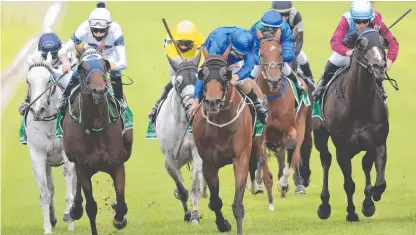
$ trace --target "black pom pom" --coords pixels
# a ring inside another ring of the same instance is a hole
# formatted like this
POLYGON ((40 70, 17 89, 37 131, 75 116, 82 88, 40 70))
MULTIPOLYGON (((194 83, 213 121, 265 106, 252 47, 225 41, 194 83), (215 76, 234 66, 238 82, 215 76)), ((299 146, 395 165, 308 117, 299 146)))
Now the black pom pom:
POLYGON ((105 3, 103 2, 98 2, 97 4, 97 8, 105 8, 105 3))

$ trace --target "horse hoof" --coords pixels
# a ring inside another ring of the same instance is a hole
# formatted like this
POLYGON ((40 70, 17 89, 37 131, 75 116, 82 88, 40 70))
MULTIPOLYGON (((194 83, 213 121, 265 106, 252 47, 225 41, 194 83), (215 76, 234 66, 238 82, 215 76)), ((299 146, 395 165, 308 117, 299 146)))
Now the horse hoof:
POLYGON ((216 222, 217 226, 217 228, 219 231, 220 232, 227 232, 231 231, 231 227, 232 227, 230 223, 226 220, 225 219, 222 223, 220 222, 216 222))
POLYGON ((329 218, 331 214, 331 207, 330 205, 326 206, 325 206, 321 204, 318 209, 317 213, 318 213, 319 218, 325 220, 329 218))
POLYGON ((269 211, 275 211, 275 208, 273 204, 269 204, 269 211))
POLYGON ((304 186, 302 185, 297 185, 295 190, 295 194, 306 194, 306 190, 304 186))
POLYGON ((203 192, 201 195, 202 198, 208 198, 208 193, 207 192, 203 192))
POLYGON ((76 205, 73 205, 70 210, 70 214, 69 214, 71 219, 74 220, 79 220, 83 215, 83 208, 81 205, 78 210, 75 206, 76 205))
POLYGON ((44 235, 45 234, 52 234, 52 229, 45 229, 44 235))
POLYGON ((56 228, 55 227, 57 223, 57 218, 55 217, 51 219, 50 220, 52 228, 56 228))
POLYGON ((364 216, 368 217, 372 217, 374 214, 376 209, 374 204, 373 202, 369 203, 366 203, 366 201, 364 201, 362 207, 362 212, 364 216))
POLYGON ((355 213, 351 214, 349 214, 346 216, 346 220, 349 222, 359 222, 359 218, 357 214, 355 213))
POLYGON ((288 138, 287 142, 286 143, 286 149, 295 149, 296 147, 296 139, 294 139, 288 138))
POLYGON ((64 213, 63 220, 63 222, 68 223, 73 222, 72 218, 71 218, 69 213, 64 213))
POLYGON ((287 197, 286 196, 286 193, 281 192, 281 193, 280 197, 283 198, 287 197))
POLYGON ((191 224, 199 224, 199 219, 191 219, 190 223, 191 221, 191 224))
POLYGON ((115 219, 113 219, 113 225, 116 229, 121 230, 125 228, 127 224, 127 218, 124 216, 122 221, 120 222, 115 219))
POLYGON ((185 222, 190 222, 191 218, 191 214, 192 213, 188 212, 186 214, 185 212, 184 219, 185 222))
POLYGON ((257 190, 254 195, 261 194, 265 193, 264 192, 263 190, 257 190))
POLYGON ((72 221, 68 223, 68 231, 72 231, 70 232, 74 231, 74 222, 72 221))

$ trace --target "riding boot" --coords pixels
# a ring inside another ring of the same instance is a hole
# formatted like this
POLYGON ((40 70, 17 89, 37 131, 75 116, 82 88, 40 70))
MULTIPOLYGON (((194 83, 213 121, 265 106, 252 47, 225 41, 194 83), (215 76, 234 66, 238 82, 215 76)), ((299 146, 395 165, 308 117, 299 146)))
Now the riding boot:
POLYGON ((148 116, 151 121, 151 122, 155 123, 157 115, 157 109, 160 104, 167 96, 169 92, 173 87, 172 83, 170 81, 165 87, 162 93, 154 106, 148 116))
POLYGON ((29 90, 28 90, 26 98, 24 100, 19 107, 19 113, 23 116, 24 114, 24 110, 25 112, 27 108, 30 103, 31 98, 30 97, 29 90))
POLYGON ((302 70, 304 75, 308 78, 314 83, 313 77, 312 74, 309 63, 307 62, 306 64, 302 65, 300 65, 300 66, 302 70))
POLYGON ((123 91, 122 81, 121 76, 116 76, 118 77, 114 77, 113 80, 114 83, 112 85, 114 91, 114 95, 116 99, 117 99, 121 102, 125 101, 124 100, 123 91))
POLYGON ((297 79, 297 77, 293 71, 286 77, 293 81, 295 85, 297 90, 298 95, 302 94, 301 93, 304 89, 302 85, 297 79))
POLYGON ((79 78, 76 76, 72 76, 68 84, 63 93, 61 98, 59 99, 57 107, 57 112, 63 115, 65 111, 67 98, 70 96, 71 92, 79 83, 79 78))
POLYGON ((252 100, 256 110, 257 111, 258 119, 265 125, 267 121, 268 113, 267 106, 265 106, 257 96, 253 89, 251 89, 247 96, 252 100))
POLYGON ((321 79, 319 80, 318 85, 312 94, 314 98, 315 102, 316 101, 320 100, 324 90, 327 84, 331 79, 335 73, 339 68, 339 67, 333 64, 329 61, 328 61, 326 65, 324 73, 321 79))
POLYGON ((388 97, 383 85, 382 81, 381 81, 377 79, 376 78, 376 83, 378 88, 380 91, 383 102, 386 102, 387 97, 388 97))

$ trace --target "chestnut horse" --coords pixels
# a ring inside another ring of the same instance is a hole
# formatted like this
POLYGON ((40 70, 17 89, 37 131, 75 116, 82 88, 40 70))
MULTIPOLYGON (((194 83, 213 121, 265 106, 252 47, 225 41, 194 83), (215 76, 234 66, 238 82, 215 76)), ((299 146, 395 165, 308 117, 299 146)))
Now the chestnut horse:
POLYGON ((126 226, 127 222, 125 215, 127 212, 127 207, 124 194, 125 190, 125 168, 124 163, 130 158, 133 138, 132 129, 128 130, 122 135, 123 126, 122 121, 117 109, 114 104, 108 96, 108 90, 106 76, 107 71, 110 67, 109 63, 100 56, 98 53, 90 55, 78 65, 78 69, 80 82, 80 92, 76 94, 72 104, 69 101, 69 106, 65 114, 63 122, 63 143, 66 155, 70 161, 75 163, 76 171, 78 182, 74 203, 70 211, 71 218, 77 220, 81 218, 83 213, 82 203, 81 186, 86 200, 86 211, 90 221, 91 231, 93 235, 97 234, 96 222, 97 204, 93 197, 91 177, 99 171, 108 173, 113 178, 117 202, 112 205, 116 212, 114 217, 113 224, 117 229, 122 229, 126 226), (87 59, 93 57, 93 59, 87 59))
MULTIPOLYGON (((302 187, 299 191, 304 194, 304 187, 308 186, 310 173, 309 166, 309 160, 312 146, 311 129, 311 120, 312 105, 306 106, 299 97, 299 103, 297 109, 295 108, 296 102, 295 94, 290 89, 289 79, 283 76, 281 72, 284 63, 281 56, 282 50, 280 42, 280 30, 274 35, 265 32, 260 44, 260 63, 261 73, 258 78, 259 87, 266 96, 268 105, 269 115, 266 127, 266 137, 267 147, 277 156, 279 165, 279 175, 278 189, 281 193, 283 198, 289 189, 289 184, 288 180, 290 169, 289 162, 296 168, 295 175, 295 181, 298 191, 298 186, 302 187), (287 164, 284 163, 284 149, 287 149, 288 155, 287 164)), ((311 100, 311 94, 306 84, 303 80, 298 78, 307 92, 309 100, 311 100)))
POLYGON ((244 215, 244 211, 243 200, 249 167, 251 172, 255 172, 261 149, 261 143, 265 136, 264 134, 260 138, 253 141, 253 120, 250 107, 246 104, 250 102, 248 98, 230 84, 231 76, 231 72, 227 68, 227 62, 219 56, 209 54, 200 73, 199 79, 203 79, 204 83, 204 91, 205 97, 200 109, 194 116, 193 129, 194 140, 199 153, 203 161, 203 174, 210 191, 210 197, 209 208, 216 213, 216 223, 217 227, 220 232, 227 232, 231 230, 231 225, 224 217, 221 211, 222 205, 222 201, 219 196, 219 179, 218 175, 219 169, 228 164, 233 164, 235 181, 235 194, 232 209, 237 222, 237 234, 242 234, 242 222, 244 215))

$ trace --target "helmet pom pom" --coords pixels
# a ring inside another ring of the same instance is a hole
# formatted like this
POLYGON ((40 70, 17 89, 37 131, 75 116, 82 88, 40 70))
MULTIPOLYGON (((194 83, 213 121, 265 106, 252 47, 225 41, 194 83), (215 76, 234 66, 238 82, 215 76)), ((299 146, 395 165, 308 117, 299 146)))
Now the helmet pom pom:
POLYGON ((103 2, 98 2, 97 4, 97 8, 105 8, 105 3, 103 2))

